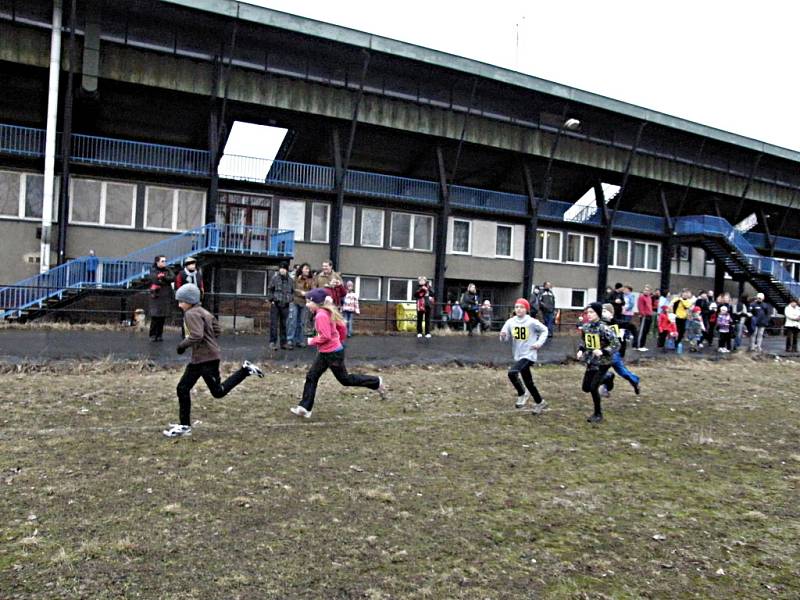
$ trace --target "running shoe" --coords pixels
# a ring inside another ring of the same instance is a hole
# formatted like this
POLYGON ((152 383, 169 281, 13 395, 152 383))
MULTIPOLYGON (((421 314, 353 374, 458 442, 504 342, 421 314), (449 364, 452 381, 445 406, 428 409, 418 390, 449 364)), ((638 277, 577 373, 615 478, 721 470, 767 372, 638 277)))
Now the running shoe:
POLYGON ((519 409, 524 407, 529 397, 529 393, 526 391, 524 394, 517 396, 517 399, 515 403, 515 407, 519 409))
POLYGON ((242 364, 242 368, 248 371, 249 375, 256 375, 260 378, 264 377, 263 371, 258 367, 246 359, 242 364))
POLYGON ((544 400, 542 400, 542 401, 538 403, 534 403, 533 407, 532 412, 534 415, 538 415, 542 413, 548 406, 548 403, 544 400))
POLYGON ((189 426, 178 424, 170 424, 168 429, 162 431, 163 435, 170 438, 181 437, 187 437, 191 436, 192 432, 191 426, 189 426))
POLYGON ((299 417, 311 418, 312 412, 299 405, 294 407, 290 408, 290 412, 299 417))

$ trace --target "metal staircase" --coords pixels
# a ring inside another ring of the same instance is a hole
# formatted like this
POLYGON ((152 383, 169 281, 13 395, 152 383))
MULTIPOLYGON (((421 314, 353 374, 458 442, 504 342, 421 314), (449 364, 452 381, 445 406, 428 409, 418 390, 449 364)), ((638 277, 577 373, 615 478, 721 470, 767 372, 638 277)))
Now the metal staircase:
POLYGON ((721 218, 712 216, 688 216, 675 219, 675 233, 682 243, 699 245, 718 261, 725 265, 725 270, 735 279, 747 279, 757 291, 764 293, 766 299, 777 308, 784 308, 793 297, 800 295, 800 285, 783 266, 779 260, 761 255, 744 236, 727 221, 721 218))
POLYGON ((117 290, 133 287, 146 279, 155 256, 166 256, 169 264, 178 265, 187 257, 213 254, 233 256, 291 258, 294 252, 294 234, 292 230, 248 226, 208 224, 171 237, 119 258, 97 257, 96 270, 90 271, 90 257, 82 257, 71 260, 45 272, 0 289, 0 319, 24 321, 35 318, 51 309, 73 301, 82 296, 102 290, 117 290))

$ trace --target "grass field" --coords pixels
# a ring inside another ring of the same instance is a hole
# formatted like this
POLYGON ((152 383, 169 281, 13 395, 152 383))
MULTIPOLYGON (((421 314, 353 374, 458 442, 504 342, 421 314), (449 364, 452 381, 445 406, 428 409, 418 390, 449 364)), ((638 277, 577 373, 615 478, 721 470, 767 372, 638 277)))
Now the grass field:
POLYGON ((539 417, 513 409, 512 391, 503 370, 484 368, 399 368, 382 371, 392 393, 386 402, 369 392, 341 388, 326 374, 311 421, 295 419, 287 410, 300 396, 304 372, 285 370, 247 381, 227 398, 215 401, 204 389, 194 397, 193 418, 198 421, 191 439, 166 440, 159 431, 177 416, 174 388, 180 372, 106 363, 0 375, 0 598, 795 598, 800 597, 800 421, 798 364, 738 358, 717 362, 679 360, 642 366, 643 394, 638 398, 623 384, 606 403, 606 423, 594 428, 585 422, 592 402, 578 391, 582 370, 578 365, 536 368, 536 378, 552 409, 539 417))

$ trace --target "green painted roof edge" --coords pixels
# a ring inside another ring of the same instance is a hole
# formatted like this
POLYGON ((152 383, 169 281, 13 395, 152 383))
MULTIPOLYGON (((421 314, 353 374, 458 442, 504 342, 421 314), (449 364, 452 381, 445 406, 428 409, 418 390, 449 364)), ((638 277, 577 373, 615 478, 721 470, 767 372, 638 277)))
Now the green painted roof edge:
POLYGON ((636 119, 683 131, 796 162, 800 162, 800 152, 715 128, 583 90, 478 61, 353 29, 234 0, 159 0, 166 3, 178 5, 200 11, 213 13, 320 38, 388 54, 470 74, 621 114, 636 119))

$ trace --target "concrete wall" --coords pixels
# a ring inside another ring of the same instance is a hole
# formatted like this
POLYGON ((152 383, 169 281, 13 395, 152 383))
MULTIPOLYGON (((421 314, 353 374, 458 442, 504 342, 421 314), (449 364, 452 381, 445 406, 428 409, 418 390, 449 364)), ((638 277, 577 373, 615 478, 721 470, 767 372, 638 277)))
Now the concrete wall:
POLYGON ((96 226, 68 225, 66 254, 70 257, 75 257, 87 255, 90 249, 94 249, 97 256, 119 257, 173 236, 176 233, 161 233, 122 229, 112 229, 96 226))
MULTIPOLYGON (((40 241, 36 236, 37 227, 41 226, 39 222, 16 220, 0 220, 0 251, 3 258, 0 262, 0 283, 12 283, 37 274, 39 270, 39 262, 30 263, 25 259, 29 255, 33 255, 38 258, 40 253, 40 241)), ((51 258, 52 265, 55 261, 54 254, 51 258)))
POLYGON ((433 253, 345 247, 341 248, 341 266, 340 271, 354 275, 367 275, 380 276, 389 275, 404 278, 416 278, 422 275, 432 278, 434 273, 435 259, 433 253))

